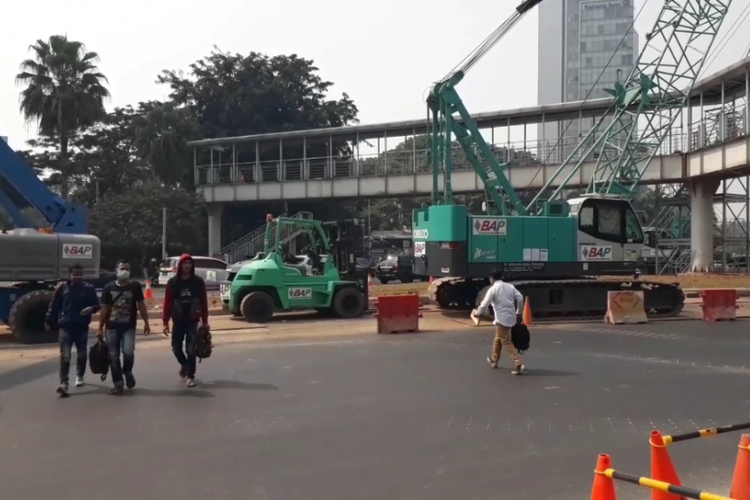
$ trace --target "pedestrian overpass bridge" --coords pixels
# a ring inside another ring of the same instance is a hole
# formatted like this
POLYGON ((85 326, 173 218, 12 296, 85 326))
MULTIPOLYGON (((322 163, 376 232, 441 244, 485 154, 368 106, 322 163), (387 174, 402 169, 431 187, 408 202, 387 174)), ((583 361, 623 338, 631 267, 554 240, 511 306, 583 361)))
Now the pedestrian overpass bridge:
MULTIPOLYGON (((220 225, 222 209, 227 203, 419 196, 428 195, 432 189, 432 178, 426 147, 427 121, 419 120, 193 141, 195 185, 207 202, 209 218, 209 250, 212 255, 221 251, 220 225)), ((713 209, 712 198, 721 180, 750 174, 750 107, 747 102, 750 86, 750 61, 750 57, 698 82, 689 106, 685 108, 643 176, 643 184, 694 184, 699 192, 701 220, 705 219, 704 238, 710 240, 708 211, 713 209)), ((573 120, 592 123, 611 111, 612 98, 590 100, 476 114, 474 118, 500 163, 509 164, 506 174, 513 187, 519 191, 539 189, 548 181, 580 141, 579 137, 545 138, 527 140, 528 127, 552 122, 564 125, 573 120)), ((478 193, 484 190, 483 184, 458 147, 454 152, 452 191, 456 194, 478 193)), ((593 175, 595 161, 586 161, 567 183, 570 188, 586 187, 593 175)))

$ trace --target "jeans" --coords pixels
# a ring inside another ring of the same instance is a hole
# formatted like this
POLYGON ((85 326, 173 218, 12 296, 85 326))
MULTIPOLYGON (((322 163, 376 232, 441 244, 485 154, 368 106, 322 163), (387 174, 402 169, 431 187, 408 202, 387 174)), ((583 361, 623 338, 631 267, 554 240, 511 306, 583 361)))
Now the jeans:
POLYGON ((191 379, 195 377, 196 369, 195 343, 198 325, 197 321, 182 321, 173 321, 172 338, 172 350, 179 364, 184 368, 186 377, 191 379), (183 344, 185 349, 183 352, 183 344))
POLYGON ((87 364, 88 334, 88 327, 80 327, 76 328, 60 329, 59 334, 60 360, 60 368, 59 377, 61 383, 68 383, 72 351, 73 344, 75 345, 77 353, 76 374, 82 377, 85 373, 87 364))
POLYGON ((106 333, 106 337, 110 358, 110 367, 113 384, 117 385, 123 383, 123 375, 131 377, 134 364, 135 344, 135 329, 107 329, 106 333), (122 365, 120 359, 120 354, 122 354, 122 365))

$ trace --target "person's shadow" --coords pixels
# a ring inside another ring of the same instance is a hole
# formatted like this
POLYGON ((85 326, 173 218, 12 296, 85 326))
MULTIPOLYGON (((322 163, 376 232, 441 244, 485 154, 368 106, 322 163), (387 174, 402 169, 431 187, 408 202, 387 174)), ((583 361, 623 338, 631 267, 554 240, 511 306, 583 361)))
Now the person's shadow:
MULTIPOLYGON (((251 383, 234 380, 215 380, 217 381, 201 382, 200 380, 198 386, 194 388, 164 389, 154 389, 146 387, 137 387, 132 390, 127 390, 119 395, 113 395, 113 397, 173 397, 196 398, 211 398, 216 397, 212 389, 217 390, 229 389, 232 390, 260 390, 265 391, 274 390, 278 390, 277 386, 271 384, 251 383)), ((101 385, 89 385, 89 387, 94 389, 69 394, 67 397, 108 394, 112 387, 101 385)))

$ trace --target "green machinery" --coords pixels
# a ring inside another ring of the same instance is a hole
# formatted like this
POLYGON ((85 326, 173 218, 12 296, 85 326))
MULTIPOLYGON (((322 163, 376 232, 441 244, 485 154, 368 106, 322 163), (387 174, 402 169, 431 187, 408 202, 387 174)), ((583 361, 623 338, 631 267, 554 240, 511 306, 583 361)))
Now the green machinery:
POLYGON ((333 257, 332 249, 322 224, 318 221, 293 218, 274 218, 269 214, 264 241, 264 259, 251 262, 241 268, 231 285, 229 307, 232 315, 244 317, 247 321, 263 323, 270 321, 275 311, 283 311, 313 309, 343 318, 358 318, 366 308, 366 297, 358 288, 358 281, 343 281, 333 257), (302 229, 306 232, 310 242, 307 252, 308 262, 299 264, 293 256, 283 255, 281 242, 285 231, 293 228, 297 230, 302 229))
POLYGON ((488 285, 487 276, 497 268, 531 300, 534 316, 579 316, 602 315, 606 312, 606 290, 645 290, 646 308, 650 314, 676 315, 683 307, 684 295, 678 286, 640 280, 638 268, 646 242, 641 224, 628 199, 685 106, 732 0, 666 0, 633 70, 609 92, 615 97, 611 109, 595 124, 529 204, 523 204, 505 174, 510 165, 500 163, 492 146, 488 145, 455 89, 466 73, 516 25, 540 0, 525 0, 508 19, 447 76, 435 84, 427 100, 430 119, 430 153, 433 178, 431 206, 413 211, 413 232, 416 273, 436 277, 430 288, 430 296, 443 308, 473 308, 488 285), (451 173, 457 145, 484 184, 488 210, 482 215, 469 214, 466 207, 453 204, 451 173), (584 165, 593 172, 586 194, 566 201, 560 197, 584 165))

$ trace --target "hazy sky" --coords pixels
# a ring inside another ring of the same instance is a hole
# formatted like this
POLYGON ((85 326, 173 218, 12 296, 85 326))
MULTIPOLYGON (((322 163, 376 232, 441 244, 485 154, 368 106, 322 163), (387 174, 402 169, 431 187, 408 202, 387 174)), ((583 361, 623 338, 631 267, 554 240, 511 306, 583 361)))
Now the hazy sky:
MULTIPOLYGON (((334 0, 281 0, 260 2, 256 0, 137 0, 104 2, 89 0, 35 0, 31 2, 13 2, 0 33, 0 135, 9 137, 10 146, 18 148, 37 131, 25 124, 18 110, 18 88, 13 81, 21 61, 28 56, 28 46, 38 39, 61 33, 85 43, 88 49, 101 54, 100 70, 108 76, 112 95, 109 107, 165 98, 168 90, 154 83, 156 75, 163 69, 186 69, 190 63, 208 54, 215 44, 224 51, 247 53, 254 50, 271 55, 293 53, 315 60, 323 78, 335 82, 334 95, 346 91, 359 106, 361 123, 372 123, 425 117, 424 93, 431 83, 443 76, 510 15, 518 0, 467 0, 462 4, 446 0, 381 0, 377 2, 334 0)), ((462 82, 459 91, 472 113, 536 105, 537 76, 537 17, 534 11, 462 82)), ((738 60, 750 41, 750 36, 737 34, 707 71, 712 72, 738 60)), ((650 0, 636 26, 641 35, 650 28, 662 2, 650 0)), ((735 0, 724 30, 736 20, 750 0, 735 0)), ((750 32, 750 21, 740 31, 750 32)), ((637 11, 644 0, 636 0, 637 11)))

